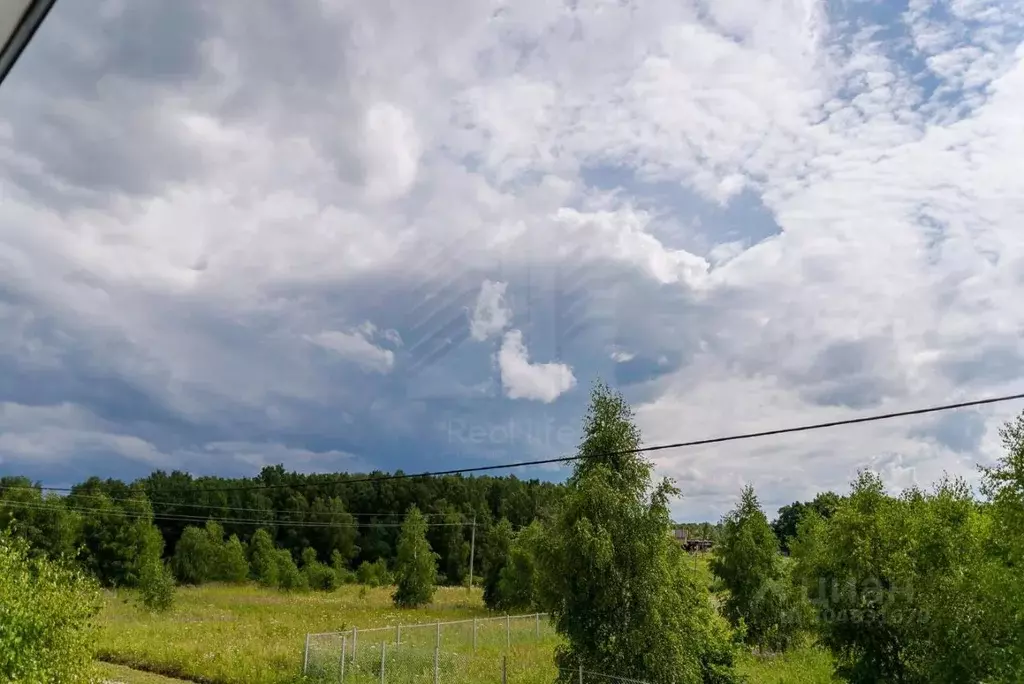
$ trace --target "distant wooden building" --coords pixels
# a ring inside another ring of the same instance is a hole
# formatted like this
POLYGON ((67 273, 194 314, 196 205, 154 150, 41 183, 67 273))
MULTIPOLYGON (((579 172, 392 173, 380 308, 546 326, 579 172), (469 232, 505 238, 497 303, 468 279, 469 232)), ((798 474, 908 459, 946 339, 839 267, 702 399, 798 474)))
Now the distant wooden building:
POLYGON ((688 552, 701 552, 709 550, 713 547, 713 541, 704 539, 692 539, 688 537, 688 531, 683 528, 674 528, 671 532, 673 539, 688 552))

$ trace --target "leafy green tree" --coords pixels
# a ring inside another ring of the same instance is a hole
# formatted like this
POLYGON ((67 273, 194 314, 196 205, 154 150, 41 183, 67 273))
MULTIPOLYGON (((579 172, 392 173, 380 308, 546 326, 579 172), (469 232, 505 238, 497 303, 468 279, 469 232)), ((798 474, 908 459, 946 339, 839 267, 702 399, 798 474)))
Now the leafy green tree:
POLYGON ((537 559, 539 597, 564 641, 555 649, 560 682, 573 682, 578 667, 659 684, 733 681, 733 650, 728 629, 715 613, 709 595, 669 534, 669 501, 679 493, 669 480, 651 485, 651 464, 637 453, 642 438, 624 397, 600 383, 594 386, 573 473, 568 482, 567 489, 544 532, 537 559))
POLYGON ((1019 637, 1021 625, 1015 609, 1005 565, 991 554, 990 520, 962 480, 942 480, 931 493, 911 488, 898 497, 889 496, 878 476, 864 471, 857 476, 850 495, 828 521, 815 512, 802 523, 792 547, 796 573, 819 612, 815 625, 820 642, 832 651, 839 677, 851 682, 905 682, 910 684, 994 681, 1009 682, 1020 676, 1006 669, 1009 646, 1019 637))
POLYGON ((723 607, 725 616, 735 628, 744 625, 746 643, 781 651, 788 647, 802 625, 798 595, 793 591, 782 568, 777 539, 762 510, 752 486, 743 488, 739 504, 725 517, 721 539, 714 548, 711 569, 728 591, 723 607))
POLYGON ((149 557, 144 561, 140 571, 139 592, 141 602, 146 608, 158 612, 165 612, 172 607, 174 599, 174 575, 170 567, 158 558, 149 557))
POLYGON ((237 535, 232 535, 221 547, 218 557, 218 562, 214 572, 213 578, 217 581, 234 584, 242 584, 248 579, 249 567, 244 546, 237 535))
POLYGON ((500 610, 504 607, 499 588, 502 571, 508 563, 515 534, 508 518, 503 518, 488 530, 482 559, 483 583, 483 599, 486 606, 493 610, 500 610))
POLYGON ((359 567, 357 571, 357 583, 372 587, 379 587, 391 584, 393 579, 388 570, 386 562, 382 558, 372 562, 363 562, 359 567))
POLYGON ((307 586, 312 589, 322 591, 334 591, 339 585, 339 578, 336 572, 329 566, 318 561, 315 549, 308 547, 302 553, 302 571, 307 586))
POLYGON ((993 669, 993 681, 1009 682, 1019 678, 1024 669, 1024 594, 1020 589, 1024 584, 1024 478, 1024 412, 1014 420, 1006 423, 1000 430, 1004 453, 993 466, 982 467, 982 492, 986 499, 991 541, 987 549, 999 569, 985 578, 985 593, 989 598, 989 609, 994 628, 990 633, 999 634, 1011 633, 1013 637, 1007 638, 998 654, 1000 661, 993 669))
POLYGON ((432 600, 435 589, 435 580, 437 572, 437 554, 433 552, 426 538, 427 527, 425 519, 417 507, 412 506, 403 523, 398 543, 398 552, 395 573, 397 587, 392 599, 397 607, 412 608, 426 605, 432 600))
POLYGON ((795 502, 779 509, 777 518, 772 524, 772 528, 778 540, 781 550, 789 552, 789 541, 796 536, 799 525, 806 515, 813 511, 827 521, 838 508, 842 500, 838 494, 829 491, 820 493, 810 502, 795 502))
POLYGON ((11 682, 67 682, 71 684, 89 682, 94 654, 95 630, 93 619, 101 607, 99 588, 94 580, 70 565, 41 556, 32 556, 27 542, 0 531, 0 680, 11 682))
POLYGON ((536 561, 539 545, 543 539, 543 529, 540 521, 535 521, 516 534, 510 550, 508 562, 501 569, 498 584, 498 608, 507 611, 533 609, 537 604, 537 574, 536 561))
POLYGON ((797 501, 780 508, 776 519, 771 526, 781 550, 788 553, 790 549, 789 540, 796 536, 799 523, 803 520, 809 509, 808 505, 803 502, 797 501))
POLYGON ((44 495, 38 485, 34 485, 28 478, 5 476, 0 479, 0 529, 9 529, 16 536, 28 541, 30 555, 45 555, 51 558, 70 557, 76 555, 81 533, 81 514, 67 509, 64 498, 54 493, 44 495))
POLYGON ((185 529, 178 542, 172 560, 172 569, 177 580, 183 584, 200 585, 212 579, 215 573, 214 569, 218 562, 218 549, 215 541, 211 538, 206 529, 190 526, 185 529))
POLYGON ((277 573, 278 587, 283 590, 288 591, 302 590, 308 588, 306 578, 300 571, 294 561, 290 552, 286 549, 277 549, 275 553, 277 565, 277 573))
POLYGON ((79 560, 106 586, 137 587, 140 580, 141 569, 146 561, 146 554, 158 539, 162 549, 162 537, 153 523, 152 508, 142 488, 136 485, 129 487, 119 482, 110 480, 103 482, 95 477, 76 487, 68 496, 67 506, 81 510, 87 508, 90 512, 82 517, 82 544, 79 551, 79 560))
POLYGON ((249 545, 249 564, 252 578, 262 585, 268 587, 279 585, 279 562, 278 555, 271 536, 266 529, 260 528, 253 536, 249 545))
POLYGON ((334 550, 331 555, 331 567, 334 571, 340 584, 350 584, 356 582, 356 574, 349 567, 349 559, 346 559, 340 551, 334 550))

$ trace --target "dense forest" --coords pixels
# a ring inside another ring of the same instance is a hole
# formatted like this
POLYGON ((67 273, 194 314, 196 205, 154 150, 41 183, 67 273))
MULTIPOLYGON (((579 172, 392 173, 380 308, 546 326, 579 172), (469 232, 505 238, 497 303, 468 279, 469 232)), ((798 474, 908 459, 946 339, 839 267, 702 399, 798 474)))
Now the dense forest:
POLYGON ((552 483, 508 477, 407 477, 380 480, 384 473, 311 475, 286 472, 281 465, 264 468, 256 478, 231 479, 158 472, 133 483, 93 478, 71 488, 67 495, 48 494, 24 477, 0 477, 0 529, 12 525, 37 549, 54 556, 78 554, 108 584, 132 584, 131 557, 143 548, 148 526, 153 525, 163 542, 163 556, 171 557, 187 527, 203 527, 208 520, 216 522, 225 537, 237 536, 244 545, 262 528, 276 547, 288 550, 297 563, 309 548, 325 563, 338 553, 350 569, 380 561, 393 566, 403 516, 415 505, 427 520, 427 540, 439 557, 439 581, 462 585, 468 578, 475 529, 477 575, 494 525, 504 518, 518 531, 553 507, 563 487, 552 483))

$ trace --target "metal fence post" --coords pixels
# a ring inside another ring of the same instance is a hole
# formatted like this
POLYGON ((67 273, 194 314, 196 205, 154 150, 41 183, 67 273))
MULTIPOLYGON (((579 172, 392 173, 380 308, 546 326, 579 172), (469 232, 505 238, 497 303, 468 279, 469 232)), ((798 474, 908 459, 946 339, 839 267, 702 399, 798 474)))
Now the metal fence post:
POLYGON ((506 613, 506 648, 510 648, 510 616, 506 613))
POLYGON ((539 613, 535 615, 536 621, 536 635, 538 639, 540 636, 540 615, 539 613))
POLYGON ((345 671, 345 664, 347 652, 347 635, 343 635, 343 639, 341 652, 340 663, 340 681, 344 683, 345 671))
POLYGON ((396 626, 396 644, 399 645, 401 644, 401 626, 400 624, 396 626))
POLYGON ((473 635, 472 637, 473 651, 475 651, 477 647, 477 618, 473 617, 473 635))
POLYGON ((579 684, 583 684, 584 682, 584 673, 583 666, 582 663, 579 667, 579 684))
POLYGON ((439 649, 435 648, 434 655, 434 684, 439 684, 439 649))
POLYGON ((352 653, 352 657, 353 663, 355 663, 357 650, 357 629, 354 625, 353 630, 352 653))
POLYGON ((381 669, 380 680, 381 684, 385 684, 385 664, 386 642, 382 640, 381 647, 381 669))
POLYGON ((310 639, 310 634, 307 632, 305 640, 304 652, 303 671, 302 671, 304 676, 307 672, 308 666, 309 653, 310 639))
POLYGON ((440 621, 437 621, 436 628, 436 637, 435 648, 438 649, 440 648, 441 638, 441 625, 440 621))

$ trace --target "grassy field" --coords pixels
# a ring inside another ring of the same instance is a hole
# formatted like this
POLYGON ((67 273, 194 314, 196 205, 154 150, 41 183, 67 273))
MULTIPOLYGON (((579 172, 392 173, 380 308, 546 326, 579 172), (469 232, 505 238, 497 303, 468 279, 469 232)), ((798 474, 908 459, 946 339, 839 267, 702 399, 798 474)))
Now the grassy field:
MULTIPOLYGON (((127 667, 209 684, 284 684, 302 681, 305 634, 359 629, 354 657, 351 642, 346 640, 346 682, 379 682, 382 642, 388 682, 431 682, 436 628, 434 623, 477 619, 477 645, 473 649, 473 623, 442 627, 440 658, 441 681, 468 684, 500 682, 502 655, 508 656, 508 681, 514 684, 549 684, 554 678, 552 655, 557 639, 546 622, 529 619, 510 622, 508 636, 504 619, 489 621, 479 590, 439 588, 431 606, 409 612, 392 607, 389 588, 372 589, 349 585, 331 593, 283 593, 254 586, 209 586, 179 589, 173 610, 158 616, 138 607, 130 594, 109 592, 101 615, 100 660, 127 667), (398 631, 395 626, 423 622, 423 627, 398 631), (389 627, 382 631, 366 631, 377 627, 389 627)), ((768 657, 743 654, 738 667, 752 684, 832 683, 829 654, 808 645, 783 655, 768 657)), ((310 638, 309 668, 323 675, 318 681, 339 681, 342 643, 340 637, 320 636, 310 638)), ((157 684, 161 679, 131 679, 132 671, 120 668, 121 676, 104 675, 105 679, 133 684, 157 684)), ((697 558, 697 568, 710 583, 706 558, 697 558)))
MULTIPOLYGON (((300 681, 306 632, 337 632, 356 626, 361 630, 402 624, 443 622, 490 617, 483 606, 479 589, 470 594, 464 589, 439 588, 432 605, 413 611, 400 611, 391 605, 389 588, 367 589, 349 585, 329 594, 316 592, 289 594, 253 587, 209 586, 179 589, 173 610, 160 616, 139 608, 129 593, 108 593, 101 616, 100 660, 177 677, 221 683, 272 684, 300 681)), ((503 620, 479 624, 477 657, 468 662, 472 649, 472 625, 443 628, 443 668, 464 670, 491 669, 500 677, 500 654, 504 651, 505 627, 503 620)), ((512 623, 512 665, 524 678, 529 669, 549 670, 554 638, 545 622, 539 639, 534 621, 528 620, 512 623)), ((388 661, 396 667, 432 666, 435 629, 432 625, 403 633, 403 649, 394 649, 388 661), (405 655, 423 663, 395 663, 405 655)), ((355 664, 379 662, 381 641, 395 639, 397 634, 392 630, 385 632, 367 632, 359 636, 355 664)), ((335 663, 341 642, 323 638, 313 641, 311 653, 324 662, 335 663)), ((349 677, 354 682, 356 673, 350 666, 349 677)))

